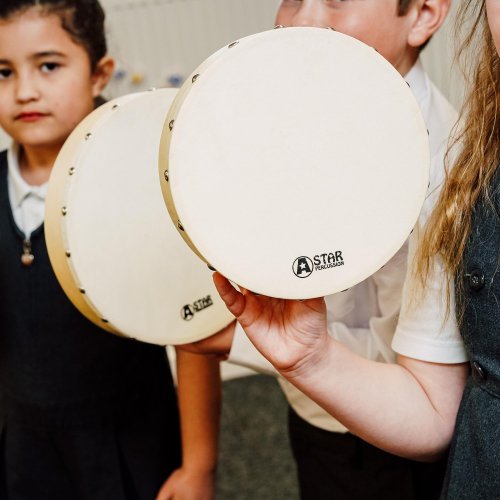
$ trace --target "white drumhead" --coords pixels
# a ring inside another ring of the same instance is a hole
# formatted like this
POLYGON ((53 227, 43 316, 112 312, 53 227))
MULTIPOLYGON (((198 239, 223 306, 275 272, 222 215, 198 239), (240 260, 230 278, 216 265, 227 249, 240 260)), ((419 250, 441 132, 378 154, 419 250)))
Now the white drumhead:
POLYGON ((69 268, 79 296, 93 313, 90 319, 114 332, 143 341, 163 345, 190 342, 213 334, 228 324, 232 317, 217 295, 208 267, 188 249, 173 226, 164 206, 157 174, 158 150, 161 132, 168 109, 177 91, 170 88, 134 94, 125 100, 112 101, 94 122, 86 127, 84 137, 74 149, 72 176, 68 174, 68 168, 54 169, 51 183, 64 184, 63 199, 58 199, 57 222, 65 246, 51 250, 51 261, 57 266, 62 259, 69 268), (63 183, 54 179, 65 178, 63 183))
POLYGON ((160 174, 163 192, 171 217, 183 229, 183 237, 206 261, 231 280, 255 292, 276 297, 298 299, 322 296, 344 290, 373 274, 393 256, 408 237, 418 216, 427 188, 430 162, 427 131, 418 106, 407 84, 392 66, 372 48, 352 38, 328 29, 310 28, 285 28, 249 36, 218 51, 200 66, 181 89, 168 113, 160 149, 160 174))
POLYGON ((89 305, 74 278, 66 253, 66 244, 63 233, 61 216, 66 204, 69 182, 75 170, 74 164, 77 150, 84 141, 88 132, 98 120, 116 104, 121 104, 132 98, 134 95, 127 95, 110 102, 104 103, 83 119, 66 140, 58 155, 51 174, 45 206, 44 232, 50 261, 57 278, 63 289, 74 305, 90 320, 109 331, 114 332, 113 328, 108 324, 102 323, 96 311, 89 305))

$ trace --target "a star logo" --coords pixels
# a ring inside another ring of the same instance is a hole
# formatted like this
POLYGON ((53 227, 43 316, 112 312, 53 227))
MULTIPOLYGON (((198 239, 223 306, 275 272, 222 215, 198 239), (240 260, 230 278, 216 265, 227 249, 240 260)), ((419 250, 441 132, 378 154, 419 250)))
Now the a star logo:
POLYGON ((293 264, 293 271, 296 276, 300 278, 306 278, 312 274, 314 268, 313 266, 313 262, 310 258, 305 256, 301 256, 296 259, 293 264))
POLYGON ((181 316, 183 320, 188 321, 192 320, 194 317, 194 311, 192 306, 190 305, 186 305, 182 308, 181 312, 181 316))

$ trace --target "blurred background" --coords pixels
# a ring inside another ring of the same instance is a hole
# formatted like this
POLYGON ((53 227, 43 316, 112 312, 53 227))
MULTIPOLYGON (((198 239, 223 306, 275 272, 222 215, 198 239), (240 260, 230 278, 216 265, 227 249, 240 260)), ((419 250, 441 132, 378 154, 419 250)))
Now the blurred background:
MULTIPOLYGON (((110 53, 117 61, 116 71, 105 96, 109 98, 154 87, 179 87, 187 76, 211 53, 238 38, 274 27, 275 13, 279 2, 275 0, 101 0, 107 14, 107 27, 110 53)), ((224 398, 221 431, 221 453, 218 474, 218 500, 289 499, 298 499, 295 471, 286 433, 287 406, 283 395, 274 378, 256 374, 250 370, 223 364, 224 398)), ((424 65, 434 82, 457 108, 461 105, 463 89, 461 77, 453 61, 453 28, 457 0, 445 25, 432 40, 422 55, 424 65)), ((0 150, 4 149, 9 140, 0 128, 0 150)))

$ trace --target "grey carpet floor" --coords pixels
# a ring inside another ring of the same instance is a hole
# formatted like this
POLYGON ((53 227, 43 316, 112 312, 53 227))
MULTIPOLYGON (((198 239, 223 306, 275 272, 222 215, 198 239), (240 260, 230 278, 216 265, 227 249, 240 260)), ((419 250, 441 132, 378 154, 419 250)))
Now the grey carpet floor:
POLYGON ((223 382, 223 397, 220 442, 220 457, 218 469, 217 492, 217 500, 299 500, 295 467, 288 442, 287 429, 287 406, 285 398, 274 378, 262 375, 254 375, 223 382))

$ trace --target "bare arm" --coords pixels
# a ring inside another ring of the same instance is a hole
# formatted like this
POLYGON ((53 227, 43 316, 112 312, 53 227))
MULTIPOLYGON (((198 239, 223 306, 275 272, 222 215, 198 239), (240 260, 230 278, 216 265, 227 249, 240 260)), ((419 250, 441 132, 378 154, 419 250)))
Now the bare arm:
POLYGON ((320 356, 308 358, 299 368, 281 372, 285 377, 345 425, 352 432, 376 446, 392 453, 417 460, 432 460, 445 450, 452 436, 456 416, 467 374, 467 364, 448 365, 431 363, 400 356, 397 364, 378 363, 360 358, 334 339, 328 339, 328 344, 320 356))
POLYGON ((164 485, 158 495, 157 500, 193 498, 200 500, 212 500, 215 495, 215 476, 217 463, 219 418, 220 414, 221 394, 219 363, 217 359, 176 349, 177 363, 178 395, 181 424, 181 434, 183 459, 181 468, 173 473, 164 485))
POLYGON ((360 437, 390 452, 414 459, 432 459, 449 444, 468 369, 466 364, 442 365, 401 357, 396 365, 368 361, 354 354, 327 334, 325 305, 323 299, 313 299, 300 302, 274 299, 255 295, 245 290, 239 293, 222 276, 215 274, 214 280, 221 296, 230 310, 237 318, 256 347, 276 368, 281 374, 360 437))

